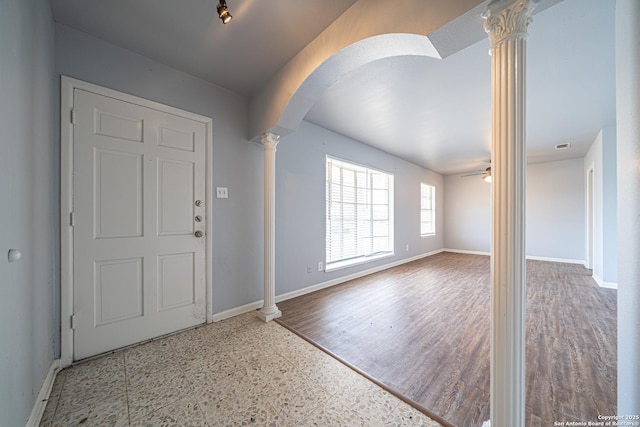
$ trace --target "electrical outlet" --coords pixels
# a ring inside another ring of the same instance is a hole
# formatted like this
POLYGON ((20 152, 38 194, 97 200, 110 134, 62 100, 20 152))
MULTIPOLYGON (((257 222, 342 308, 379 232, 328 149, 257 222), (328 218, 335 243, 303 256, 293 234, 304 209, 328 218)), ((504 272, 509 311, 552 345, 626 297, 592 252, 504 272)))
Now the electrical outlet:
POLYGON ((321 261, 319 262, 318 263, 318 271, 323 271, 323 262, 321 261))
POLYGON ((216 197, 219 198, 228 198, 228 188, 226 187, 217 187, 216 190, 216 197))

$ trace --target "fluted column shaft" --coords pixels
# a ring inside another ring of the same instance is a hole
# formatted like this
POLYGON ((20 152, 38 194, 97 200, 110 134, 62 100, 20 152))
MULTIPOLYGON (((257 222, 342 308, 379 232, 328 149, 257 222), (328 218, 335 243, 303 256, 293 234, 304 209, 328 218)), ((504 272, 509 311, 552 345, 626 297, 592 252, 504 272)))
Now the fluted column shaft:
POLYGON ((491 2, 484 13, 485 27, 491 41, 492 98, 492 179, 491 290, 491 427, 525 427, 525 312, 526 290, 525 237, 525 185, 526 163, 525 134, 525 92, 526 34, 531 18, 532 6, 530 0, 500 0, 491 2))
POLYGON ((618 210, 617 214, 618 240, 617 343, 617 415, 640 415, 640 332, 640 49, 640 2, 636 0, 616 0, 616 85, 618 210))
POLYGON ((261 141, 265 149, 264 158, 264 302, 263 306, 258 313, 258 317, 266 322, 270 321, 281 316, 281 312, 277 307, 275 303, 275 161, 276 147, 279 140, 279 136, 271 133, 265 133, 262 137, 261 141))

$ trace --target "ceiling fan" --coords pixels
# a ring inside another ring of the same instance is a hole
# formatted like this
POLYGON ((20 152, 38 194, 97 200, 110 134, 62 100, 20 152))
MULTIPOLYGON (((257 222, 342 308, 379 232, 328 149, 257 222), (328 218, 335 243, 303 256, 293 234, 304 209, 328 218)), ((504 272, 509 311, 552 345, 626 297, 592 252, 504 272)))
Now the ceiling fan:
POLYGON ((491 166, 490 166, 483 170, 478 170, 461 176, 461 177, 478 176, 482 175, 481 176, 482 179, 487 182, 492 182, 491 166))

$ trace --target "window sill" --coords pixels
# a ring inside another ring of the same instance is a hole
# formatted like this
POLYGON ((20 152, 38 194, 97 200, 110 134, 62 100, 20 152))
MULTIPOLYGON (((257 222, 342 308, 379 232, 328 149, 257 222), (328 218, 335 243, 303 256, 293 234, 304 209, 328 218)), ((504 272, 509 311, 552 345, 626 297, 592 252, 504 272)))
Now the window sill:
POLYGON ((431 233, 429 234, 423 234, 420 236, 421 238, 434 237, 436 236, 436 233, 431 233))
POLYGON ((339 270, 345 268, 354 266, 382 259, 394 256, 396 254, 393 252, 385 252, 370 256, 354 258, 349 260, 333 262, 325 265, 325 272, 329 272, 339 270))

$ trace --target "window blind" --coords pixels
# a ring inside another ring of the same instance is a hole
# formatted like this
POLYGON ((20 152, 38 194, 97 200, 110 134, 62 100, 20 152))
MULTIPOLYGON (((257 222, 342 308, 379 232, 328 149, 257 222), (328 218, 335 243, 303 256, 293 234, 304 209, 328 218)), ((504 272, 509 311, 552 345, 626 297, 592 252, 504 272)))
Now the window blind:
POLYGON ((335 159, 327 156, 326 173, 326 260, 327 268, 332 263, 351 261, 357 262, 372 255, 393 251, 393 224, 392 220, 393 210, 393 175, 335 159))

